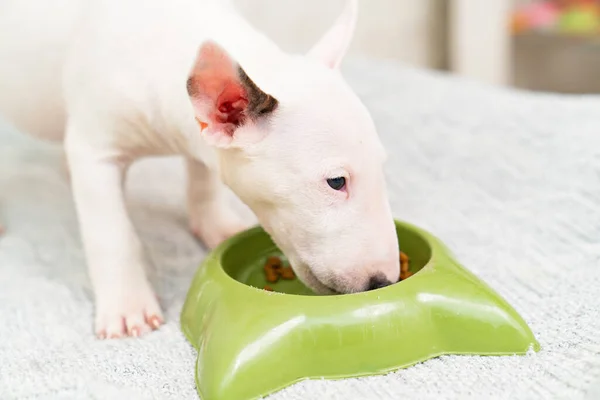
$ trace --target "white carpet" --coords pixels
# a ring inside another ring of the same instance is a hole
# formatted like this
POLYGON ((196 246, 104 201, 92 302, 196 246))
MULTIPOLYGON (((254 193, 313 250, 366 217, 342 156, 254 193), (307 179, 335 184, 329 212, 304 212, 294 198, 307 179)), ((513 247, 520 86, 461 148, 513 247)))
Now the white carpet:
MULTIPOLYGON (((600 333, 600 97, 565 97, 505 91, 454 78, 412 70, 392 64, 354 62, 346 68, 348 78, 370 108, 391 157, 387 165, 394 215, 422 226, 442 238, 464 264, 503 295, 529 323, 542 346, 542 352, 522 357, 443 357, 385 376, 335 381, 303 381, 272 396, 274 400, 341 399, 555 399, 600 398, 600 333)), ((197 399, 193 378, 195 354, 178 329, 178 316, 192 274, 205 253, 185 228, 182 169, 178 160, 150 160, 135 166, 129 182, 133 217, 155 263, 154 280, 168 323, 160 331, 140 339, 97 341, 92 337, 92 307, 90 286, 84 266, 70 192, 61 177, 58 151, 2 128, 0 132, 0 215, 9 230, 0 242, 0 399, 197 399)))

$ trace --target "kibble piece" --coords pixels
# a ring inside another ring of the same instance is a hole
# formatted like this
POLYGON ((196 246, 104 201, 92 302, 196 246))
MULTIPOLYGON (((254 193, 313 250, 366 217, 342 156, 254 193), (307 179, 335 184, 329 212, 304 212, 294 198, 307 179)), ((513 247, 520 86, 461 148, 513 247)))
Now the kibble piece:
POLYGON ((264 287, 264 290, 269 291, 273 291, 273 288, 267 285, 267 286, 264 287))
POLYGON ((282 263, 279 257, 271 256, 267 258, 263 267, 265 274, 266 280, 271 283, 275 283, 279 280, 280 272, 282 267, 282 263))
POLYGON ((270 256, 272 257, 268 257, 265 263, 265 267, 269 266, 271 268, 277 270, 281 269, 283 265, 281 259, 275 256, 270 256))
POLYGON ((400 259, 401 263, 408 262, 409 260, 408 256, 405 253, 401 252, 400 253, 400 259))
POLYGON ((270 282, 275 282, 279 279, 279 275, 277 270, 273 269, 274 268, 270 265, 265 265, 263 268, 266 279, 270 282))
POLYGON ((293 270, 292 268, 288 266, 281 269, 280 273, 280 277, 285 280, 291 280, 295 279, 295 275, 293 270))
POLYGON ((408 257, 405 253, 401 252, 400 253, 400 280, 402 280, 406 279, 411 276, 412 276, 413 273, 409 271, 409 261, 410 261, 408 257))
POLYGON ((277 282, 279 279, 279 274, 274 270, 270 268, 269 269, 265 269, 265 273, 266 279, 268 282, 273 283, 277 282))
POLYGON ((400 273, 400 279, 401 281, 406 279, 413 275, 413 273, 409 271, 405 271, 400 273))
POLYGON ((296 278, 292 268, 290 266, 284 267, 282 261, 279 257, 273 256, 269 256, 265 261, 263 268, 265 275, 266 280, 271 283, 277 282, 280 278, 286 280, 292 280, 296 278))

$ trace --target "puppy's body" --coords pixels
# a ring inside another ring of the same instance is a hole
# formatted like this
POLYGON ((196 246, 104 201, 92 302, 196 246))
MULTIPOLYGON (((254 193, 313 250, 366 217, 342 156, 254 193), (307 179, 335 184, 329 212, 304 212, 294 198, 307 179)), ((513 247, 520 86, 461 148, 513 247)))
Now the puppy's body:
POLYGON ((101 336, 137 335, 162 323, 162 314, 144 271, 146 263, 142 247, 129 218, 123 200, 122 181, 129 165, 142 156, 178 154, 186 156, 189 176, 188 197, 191 230, 211 248, 245 227, 230 210, 221 199, 221 179, 255 212, 261 223, 292 261, 298 276, 316 292, 349 292, 382 286, 399 279, 398 251, 381 168, 383 152, 368 113, 336 71, 350 39, 355 19, 356 1, 350 1, 343 16, 306 57, 287 55, 243 20, 226 0, 62 0, 52 3, 29 0, 7 0, 0 11, 0 37, 12 40, 0 40, 0 112, 19 128, 43 139, 63 140, 88 265, 96 296, 96 333, 101 336))
POLYGON ((186 91, 186 80, 200 44, 211 38, 224 45, 258 75, 265 70, 260 68, 261 52, 274 52, 277 56, 277 50, 251 29, 233 12, 227 3, 196 0, 93 1, 67 0, 44 2, 15 0, 4 3, 5 10, 0 14, 0 36, 13 39, 0 41, 0 59, 9 61, 0 63, 0 112, 18 128, 40 138, 54 140, 65 139, 79 216, 91 233, 83 234, 98 302, 97 330, 100 335, 121 335, 122 316, 130 334, 141 334, 146 328, 157 326, 162 320, 160 309, 145 278, 141 246, 126 216, 116 184, 127 165, 142 156, 153 155, 182 154, 188 156, 189 171, 195 177, 190 186, 191 228, 211 247, 244 227, 225 207, 208 206, 209 210, 202 210, 202 194, 218 191, 213 171, 218 167, 213 149, 194 138, 199 131, 186 91), (106 171, 87 165, 90 158, 117 167, 106 171), (95 181, 96 188, 77 190, 77 186, 87 186, 95 181), (131 266, 128 275, 123 274, 123 261, 131 266), (118 214, 122 218, 112 218, 101 210, 118 214))

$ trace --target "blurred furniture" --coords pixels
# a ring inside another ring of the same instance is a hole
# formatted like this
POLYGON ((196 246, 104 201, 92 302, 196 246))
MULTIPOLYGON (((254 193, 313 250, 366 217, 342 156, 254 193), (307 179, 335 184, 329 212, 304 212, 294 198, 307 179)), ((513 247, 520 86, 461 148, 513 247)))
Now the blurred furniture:
POLYGON ((573 37, 567 37, 562 35, 531 33, 518 36, 514 39, 513 52, 513 84, 518 87, 531 90, 567 93, 600 93, 600 37, 595 40, 589 38, 573 37))
POLYGON ((451 70, 459 74, 468 76, 491 83, 504 85, 511 83, 511 36, 508 27, 508 20, 514 4, 513 0, 450 0, 449 15, 449 66, 451 70))

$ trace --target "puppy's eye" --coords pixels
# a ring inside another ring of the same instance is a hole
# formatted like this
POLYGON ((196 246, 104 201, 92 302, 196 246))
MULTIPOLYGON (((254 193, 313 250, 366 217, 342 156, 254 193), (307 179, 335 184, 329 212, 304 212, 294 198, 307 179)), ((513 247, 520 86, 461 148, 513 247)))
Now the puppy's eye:
POLYGON ((330 187, 335 190, 341 190, 345 187, 346 183, 346 179, 343 177, 335 177, 337 178, 333 178, 327 179, 327 182, 330 187))

